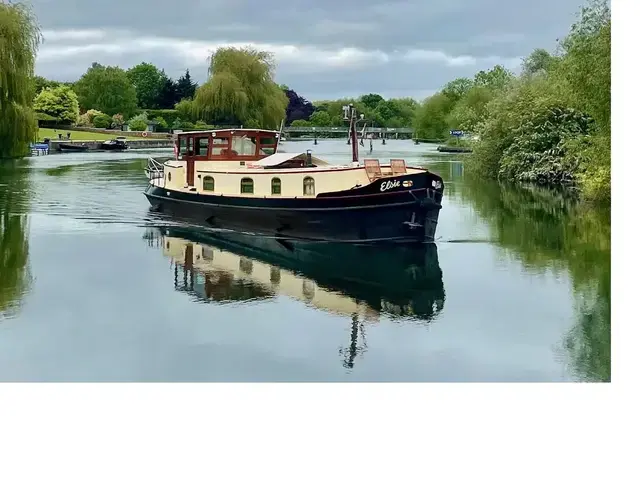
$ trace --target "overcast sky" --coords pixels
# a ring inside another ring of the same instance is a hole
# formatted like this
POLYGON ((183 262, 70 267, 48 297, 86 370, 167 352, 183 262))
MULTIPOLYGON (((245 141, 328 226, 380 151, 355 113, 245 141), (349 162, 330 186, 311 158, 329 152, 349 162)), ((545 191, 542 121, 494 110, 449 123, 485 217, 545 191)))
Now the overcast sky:
POLYGON ((383 2, 378 0, 293 0, 286 2, 271 0, 107 0, 31 0, 45 37, 37 60, 37 73, 55 80, 76 80, 94 61, 128 68, 142 61, 152 62, 176 79, 187 67, 198 82, 206 78, 207 58, 219 45, 251 45, 274 52, 277 62, 276 81, 287 85, 310 100, 329 99, 375 92, 387 97, 408 96, 421 99, 433 93, 449 80, 500 64, 517 72, 522 58, 538 47, 555 49, 556 39, 565 36, 585 0, 421 0, 383 2))

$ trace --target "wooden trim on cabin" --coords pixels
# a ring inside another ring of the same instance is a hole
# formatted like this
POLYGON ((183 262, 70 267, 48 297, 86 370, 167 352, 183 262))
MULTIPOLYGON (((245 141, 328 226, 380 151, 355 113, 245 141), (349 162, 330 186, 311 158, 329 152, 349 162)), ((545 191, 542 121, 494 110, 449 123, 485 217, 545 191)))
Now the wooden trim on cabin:
POLYGON ((188 132, 177 134, 178 137, 176 141, 178 148, 178 155, 182 154, 183 159, 193 159, 199 161, 237 161, 246 162, 257 161, 270 155, 273 153, 263 154, 257 153, 263 148, 271 148, 274 154, 279 141, 277 137, 278 131, 238 129, 229 129, 227 130, 192 132, 188 132), (241 155, 232 151, 233 138, 241 138, 244 137, 254 140, 254 147, 253 154, 247 155, 241 155), (195 155, 195 148, 196 138, 209 137, 209 144, 206 156, 199 155, 195 155), (213 153, 214 139, 224 139, 227 145, 225 153, 217 155, 213 153), (180 146, 180 142, 183 137, 185 140, 185 151, 181 151, 180 146), (273 143, 266 144, 262 144, 262 138, 273 139, 273 143), (193 154, 189 155, 190 150, 193 154), (191 149, 188 147, 191 143, 191 149))

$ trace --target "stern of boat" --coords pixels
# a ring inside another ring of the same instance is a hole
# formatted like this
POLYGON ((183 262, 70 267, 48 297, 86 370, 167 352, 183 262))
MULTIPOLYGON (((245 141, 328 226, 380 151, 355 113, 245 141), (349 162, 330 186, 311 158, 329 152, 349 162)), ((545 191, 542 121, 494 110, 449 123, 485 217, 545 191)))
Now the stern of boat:
POLYGON ((164 162, 161 161, 152 157, 148 157, 147 164, 145 168, 145 174, 149 181, 149 186, 164 187, 164 162))

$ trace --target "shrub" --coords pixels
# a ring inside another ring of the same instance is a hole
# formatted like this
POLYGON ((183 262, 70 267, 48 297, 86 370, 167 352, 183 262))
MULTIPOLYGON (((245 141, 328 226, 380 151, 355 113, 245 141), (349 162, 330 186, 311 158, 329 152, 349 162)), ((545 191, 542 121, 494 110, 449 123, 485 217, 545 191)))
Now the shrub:
POLYGON ((96 116, 101 115, 105 115, 104 113, 98 110, 92 109, 91 109, 86 112, 86 114, 90 124, 93 124, 93 121, 96 116))
POLYGON ((93 126, 97 128, 108 128, 111 126, 112 120, 108 115, 104 114, 100 114, 100 115, 95 116, 93 120, 93 126))
POLYGON ((124 118, 122 114, 114 114, 112 118, 112 127, 115 128, 120 128, 124 123, 124 118))
POLYGON ((134 118, 128 122, 129 128, 132 131, 143 131, 147 129, 147 122, 140 118, 134 118))
POLYGON ((166 120, 162 117, 160 116, 153 119, 157 124, 157 128, 160 130, 168 130, 168 124, 166 120))
POLYGON ((168 125, 172 125, 176 120, 180 116, 178 111, 174 109, 148 109, 145 111, 149 119, 150 118, 156 118, 161 117, 166 121, 168 125))

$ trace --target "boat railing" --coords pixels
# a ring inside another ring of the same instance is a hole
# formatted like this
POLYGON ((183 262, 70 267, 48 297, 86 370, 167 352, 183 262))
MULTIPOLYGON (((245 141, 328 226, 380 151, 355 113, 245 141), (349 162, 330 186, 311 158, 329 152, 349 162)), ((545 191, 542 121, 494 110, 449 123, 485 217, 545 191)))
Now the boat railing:
POLYGON ((145 169, 145 173, 147 177, 152 185, 161 187, 164 186, 164 164, 152 157, 148 157, 147 166, 145 169))

